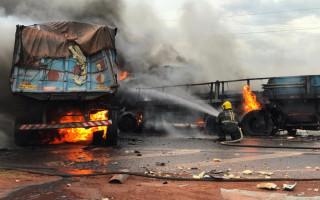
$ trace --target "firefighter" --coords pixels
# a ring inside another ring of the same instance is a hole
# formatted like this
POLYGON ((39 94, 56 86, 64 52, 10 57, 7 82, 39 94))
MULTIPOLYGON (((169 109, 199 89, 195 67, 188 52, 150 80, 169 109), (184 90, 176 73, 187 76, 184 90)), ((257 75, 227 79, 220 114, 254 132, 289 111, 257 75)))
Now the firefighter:
POLYGON ((218 126, 218 134, 219 138, 218 141, 226 141, 226 134, 230 134, 231 137, 233 141, 240 141, 241 139, 241 135, 240 131, 238 127, 239 119, 237 114, 233 112, 231 103, 228 101, 227 101, 222 104, 223 111, 219 113, 218 117, 216 118, 218 126))

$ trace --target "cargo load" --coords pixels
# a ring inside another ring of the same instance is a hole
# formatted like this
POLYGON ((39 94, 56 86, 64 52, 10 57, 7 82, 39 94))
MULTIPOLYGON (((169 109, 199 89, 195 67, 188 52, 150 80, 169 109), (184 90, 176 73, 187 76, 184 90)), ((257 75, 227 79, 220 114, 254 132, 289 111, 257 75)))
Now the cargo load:
POLYGON ((11 74, 11 89, 13 93, 19 93, 36 99, 45 100, 49 99, 52 100, 60 99, 64 100, 71 99, 90 99, 114 93, 118 85, 117 83, 116 60, 115 37, 117 29, 106 26, 70 21, 65 22, 56 22, 37 24, 29 26, 17 25, 16 36, 13 59, 13 64, 11 74))

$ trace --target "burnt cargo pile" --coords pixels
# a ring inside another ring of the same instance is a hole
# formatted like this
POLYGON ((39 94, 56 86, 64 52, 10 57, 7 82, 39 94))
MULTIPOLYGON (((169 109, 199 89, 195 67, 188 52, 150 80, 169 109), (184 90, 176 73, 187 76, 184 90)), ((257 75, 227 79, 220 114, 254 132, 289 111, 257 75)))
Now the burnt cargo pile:
MULTIPOLYGON (((115 144, 117 135, 116 120, 117 111, 112 104, 118 85, 117 81, 115 37, 117 29, 106 26, 84 23, 69 21, 64 22, 56 22, 40 24, 29 26, 17 25, 14 48, 13 61, 10 80, 12 92, 20 96, 25 96, 25 104, 18 108, 16 119, 16 125, 15 136, 17 144, 33 143, 33 137, 42 137, 35 133, 47 129, 56 129, 60 127, 59 123, 62 117, 68 115, 81 115, 74 122, 89 122, 91 114, 104 110, 108 110, 108 120, 109 126, 106 140, 110 143, 115 144)), ((90 126, 99 126, 106 125, 101 122, 92 124, 90 126)), ((72 127, 77 128, 83 127, 80 123, 71 125, 72 127)))

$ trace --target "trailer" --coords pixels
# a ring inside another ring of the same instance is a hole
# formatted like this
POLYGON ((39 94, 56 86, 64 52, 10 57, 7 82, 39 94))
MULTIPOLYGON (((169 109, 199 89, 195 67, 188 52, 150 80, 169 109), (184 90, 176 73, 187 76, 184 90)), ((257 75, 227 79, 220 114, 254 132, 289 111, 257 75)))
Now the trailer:
MULTIPOLYGON (((70 21, 52 22, 27 26, 17 24, 15 39, 13 59, 10 81, 12 93, 21 101, 16 109, 15 132, 15 144, 20 145, 37 143, 53 137, 49 132, 56 133, 59 129, 74 128, 83 128, 108 126, 106 135, 104 135, 105 143, 113 145, 117 144, 117 116, 118 110, 114 102, 114 96, 118 88, 115 40, 117 29, 108 26, 70 21), (90 117, 101 112, 103 117, 94 119, 90 117)), ((53 135, 60 137, 58 133, 53 135)))
MULTIPOLYGON (((164 99, 152 99, 142 94, 149 94, 145 91, 156 90, 167 94, 171 90, 175 90, 184 91, 197 99, 188 99, 196 103, 204 102, 221 111, 221 106, 224 101, 230 101, 235 111, 240 117, 241 120, 240 125, 244 134, 248 135, 263 136, 271 135, 283 130, 287 130, 289 135, 294 135, 297 129, 314 130, 320 130, 319 121, 320 75, 307 75, 305 76, 269 77, 257 78, 253 78, 210 82, 193 84, 170 85, 148 88, 137 88, 137 95, 141 100, 137 103, 141 106, 136 106, 134 111, 128 113, 133 113, 131 119, 132 128, 134 119, 138 120, 138 116, 146 110, 154 110, 154 113, 170 112, 181 113, 186 110, 186 106, 182 104, 164 99), (256 96, 257 101, 261 104, 261 108, 247 112, 244 108, 244 102, 242 90, 245 85, 253 86, 253 92, 256 96), (237 87, 232 88, 232 84, 237 87)), ((217 131, 216 116, 209 115, 203 112, 199 113, 203 115, 201 122, 205 128, 205 133, 212 134, 217 131)), ((191 112, 195 113, 200 114, 196 111, 191 112)))
POLYGON ((262 109, 250 112, 245 115, 241 122, 244 132, 250 135, 269 135, 273 134, 279 130, 287 130, 289 135, 295 135, 297 129, 312 130, 319 130, 319 117, 320 79, 320 75, 311 75, 307 76, 277 77, 269 78, 267 83, 262 85, 263 92, 262 95, 265 105, 262 109))

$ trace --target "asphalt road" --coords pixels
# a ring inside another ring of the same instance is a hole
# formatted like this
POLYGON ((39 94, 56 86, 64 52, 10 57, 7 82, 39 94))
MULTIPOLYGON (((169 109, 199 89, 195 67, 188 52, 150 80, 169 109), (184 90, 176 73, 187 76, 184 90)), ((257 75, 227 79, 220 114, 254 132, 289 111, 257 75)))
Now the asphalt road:
POLYGON ((180 132, 179 135, 170 134, 152 133, 148 132, 143 134, 120 134, 119 147, 94 147, 86 148, 88 145, 78 144, 48 145, 27 147, 20 147, 15 149, 0 152, 0 166, 25 168, 28 169, 57 171, 74 174, 117 171, 121 169, 127 169, 131 172, 139 172, 153 174, 163 174, 167 173, 183 174, 191 176, 199 174, 204 171, 208 172, 214 170, 223 174, 233 175, 238 178, 264 178, 265 174, 258 174, 259 171, 272 172, 271 178, 320 178, 320 148, 318 137, 303 137, 299 136, 289 139, 285 136, 259 138, 245 137, 238 145, 272 147, 270 148, 243 147, 225 146, 215 141, 216 136, 206 136, 199 134, 193 134, 180 132), (243 170, 253 170, 252 174, 244 174, 243 170), (304 147, 316 149, 295 149, 295 147, 303 148, 304 147))
MULTIPOLYGON (((157 133, 146 131, 142 134, 130 133, 119 135, 119 145, 116 147, 90 146, 83 144, 46 145, 21 147, 0 151, 0 167, 25 169, 33 172, 53 175, 58 174, 76 175, 91 174, 103 172, 113 172, 123 169, 127 169, 131 172, 136 172, 151 176, 194 178, 203 172, 219 178, 244 179, 266 179, 279 178, 284 180, 276 183, 280 186, 284 183, 293 183, 294 179, 311 179, 320 178, 320 147, 317 133, 313 136, 308 136, 304 133, 292 138, 285 135, 280 135, 273 137, 245 137, 238 145, 243 145, 247 147, 223 145, 216 141, 217 136, 207 136, 196 132, 182 129, 178 131, 172 131, 168 133, 157 133)), ((299 182, 295 193, 285 193, 279 188, 276 193, 262 193, 256 189, 257 182, 227 183, 192 182, 170 181, 170 186, 166 188, 160 179, 144 179, 132 176, 123 186, 119 186, 110 184, 106 185, 110 176, 103 176, 55 179, 60 176, 55 176, 53 182, 44 182, 48 176, 41 176, 36 179, 29 177, 28 173, 18 175, 13 174, 8 176, 4 170, 0 177, 0 182, 11 184, 7 187, 1 186, 0 192, 3 196, 8 193, 5 199, 19 199, 23 198, 30 199, 98 199, 110 195, 122 199, 154 199, 153 193, 158 193, 158 199, 178 198, 207 199, 209 195, 214 199, 239 199, 239 195, 250 195, 255 199, 261 199, 263 195, 280 195, 275 199, 279 199, 281 195, 306 195, 318 198, 318 181, 309 181, 299 182), (21 186, 9 191, 2 188, 11 188, 16 184, 17 178, 24 184, 32 179, 41 180, 37 185, 21 186), (123 190, 137 192, 128 194, 122 194, 123 190), (188 187, 188 192, 183 192, 182 187, 188 187), (145 190, 154 191, 146 196, 145 190), (201 198, 197 192, 201 189, 201 198), (234 190, 234 188, 243 190, 234 190)), ((241 199, 247 199, 247 196, 241 199)))

